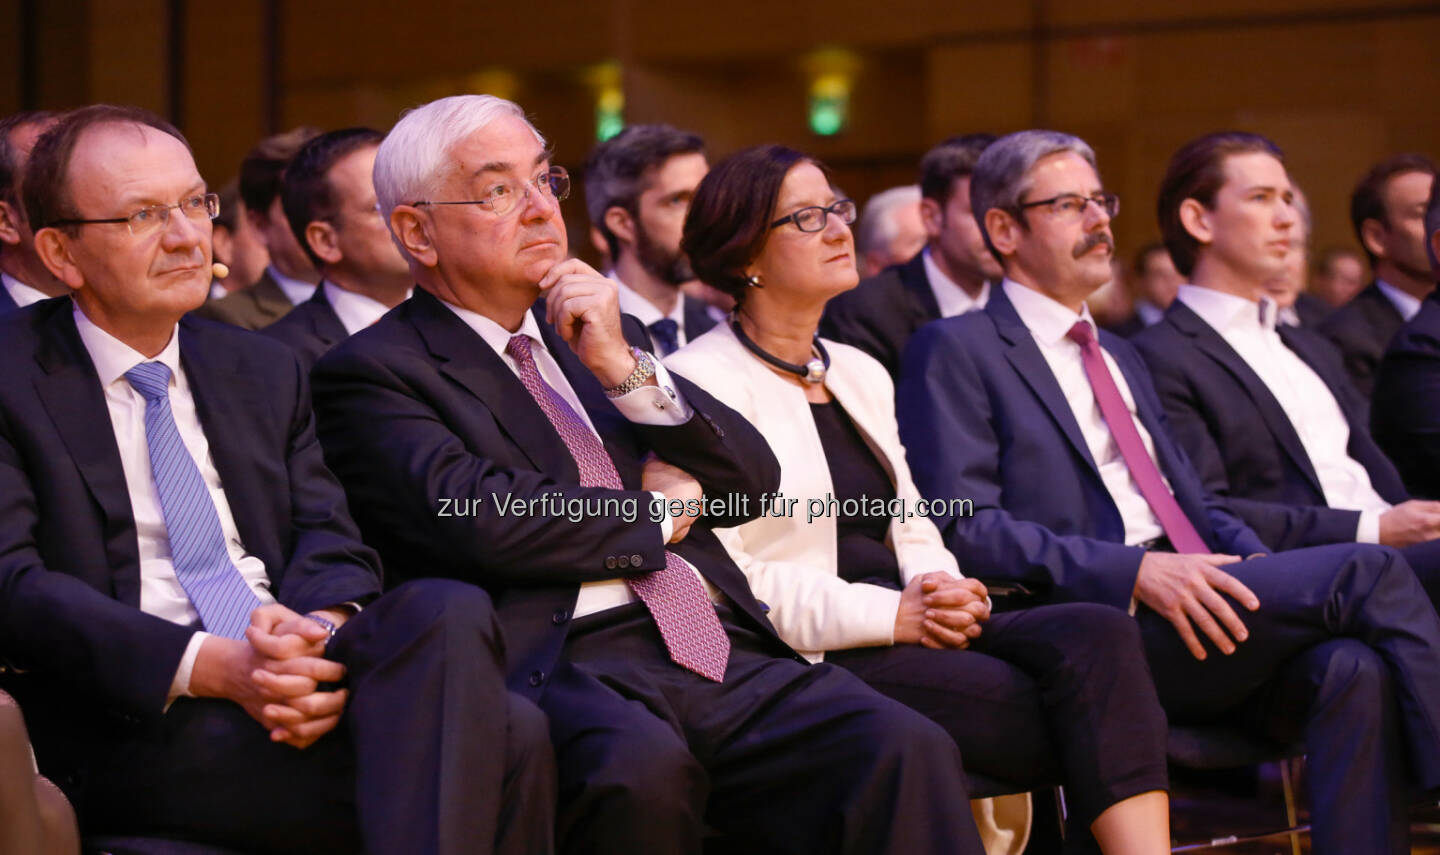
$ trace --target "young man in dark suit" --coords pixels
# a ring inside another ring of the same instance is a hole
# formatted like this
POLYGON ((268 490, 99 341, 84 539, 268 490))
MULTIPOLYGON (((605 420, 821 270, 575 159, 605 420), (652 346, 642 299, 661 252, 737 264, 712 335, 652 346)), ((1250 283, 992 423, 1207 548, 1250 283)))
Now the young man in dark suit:
POLYGON ((0 350, 10 370, 0 380, 0 655, 15 671, 5 682, 30 719, 39 766, 71 796, 85 832, 175 838, 252 852, 544 852, 551 846, 554 774, 543 717, 532 704, 505 691, 500 633, 487 597, 467 585, 430 581, 381 595, 380 565, 350 522, 341 488, 322 463, 304 375, 288 349, 253 335, 184 315, 205 299, 211 278, 210 235, 218 197, 207 193, 184 138, 169 124, 145 111, 101 105, 69 113, 35 145, 24 197, 42 260, 74 293, 15 313, 0 323, 0 350))
POLYGON ((1201 484, 1184 453, 1172 441, 1143 363, 1126 342, 1094 328, 1084 299, 1110 277, 1111 219, 1119 200, 1103 190, 1090 147, 1075 137, 1048 131, 1027 131, 999 140, 982 155, 972 180, 972 198, 988 243, 1003 260, 1006 277, 983 312, 937 322, 918 332, 910 343, 898 393, 901 435, 917 466, 916 481, 930 499, 968 498, 974 512, 938 521, 950 546, 971 573, 1022 581, 1043 599, 1096 601, 1135 610, 1162 704, 1173 723, 1237 722, 1271 738, 1303 738, 1309 753, 1316 852, 1408 852, 1405 802, 1411 782, 1427 790, 1440 784, 1440 620, 1399 553, 1375 546, 1330 546, 1269 557, 1261 539, 1201 484))
POLYGON ((260 332, 292 346, 307 373, 320 356, 345 337, 376 322, 387 311, 408 298, 412 284, 408 268, 378 212, 372 177, 375 154, 383 135, 369 128, 349 128, 320 135, 303 146, 286 169, 281 197, 287 221, 292 225, 296 238, 323 278, 312 297, 260 332))
POLYGON ((1182 147, 1171 160, 1159 191, 1159 223, 1178 268, 1189 277, 1163 321, 1136 337, 1133 343, 1146 359, 1173 436, 1191 460, 1208 490, 1220 495, 1274 550, 1343 542, 1378 543, 1402 549, 1434 598, 1440 589, 1440 503, 1410 500, 1397 470, 1369 435, 1366 403, 1352 387, 1331 344, 1309 331, 1277 323, 1277 304, 1266 291, 1267 280, 1285 275, 1305 226, 1278 147, 1255 134, 1230 132, 1203 136, 1182 147))
POLYGON ((1414 317, 1424 299, 1436 285, 1427 261, 1424 209, 1437 171, 1432 161, 1420 154, 1401 154, 1377 163, 1358 183, 1352 195, 1350 213, 1356 236, 1368 256, 1374 276, 1372 284, 1326 318, 1318 330, 1336 344, 1343 354, 1346 369, 1354 385, 1368 401, 1372 392, 1375 374, 1384 351, 1403 324, 1414 317))
POLYGON ((548 711, 560 778, 559 843, 565 852, 697 853, 708 826, 749 852, 980 852, 963 800, 958 753, 944 731, 835 668, 804 665, 780 639, 710 527, 738 524, 759 514, 761 500, 778 485, 779 464, 753 426, 646 354, 644 328, 619 313, 614 283, 567 254, 560 204, 570 182, 518 105, 490 96, 455 96, 412 110, 390 131, 377 156, 374 182, 392 231, 409 256, 418 287, 412 299, 323 356, 313 372, 321 439, 363 525, 395 578, 436 575, 470 581, 492 592, 506 633, 510 684, 548 711), (704 498, 725 500, 697 513, 704 498))
POLYGON ((821 335, 861 348, 879 361, 897 378, 904 348, 911 334, 928 322, 984 308, 993 283, 1003 272, 984 245, 971 210, 970 183, 975 161, 995 138, 988 134, 971 134, 945 140, 927 152, 920 162, 921 214, 928 237, 927 246, 912 259, 869 276, 854 289, 829 301, 820 326, 821 335))
MULTIPOLYGON (((1432 291, 1414 318, 1396 335, 1382 362, 1377 378, 1371 409, 1371 421, 1376 439, 1398 467, 1408 489, 1417 496, 1440 500, 1440 291, 1432 291)), ((1432 271, 1440 279, 1440 182, 1435 182, 1425 213, 1428 252, 1432 271)))

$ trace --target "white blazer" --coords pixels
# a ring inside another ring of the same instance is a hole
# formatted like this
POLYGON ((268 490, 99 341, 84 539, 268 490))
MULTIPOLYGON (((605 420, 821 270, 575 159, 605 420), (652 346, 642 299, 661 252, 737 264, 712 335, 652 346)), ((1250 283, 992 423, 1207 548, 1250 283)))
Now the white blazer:
MULTIPOLYGON (((823 651, 893 644, 893 627, 900 600, 899 591, 868 584, 847 582, 838 576, 836 519, 830 512, 807 522, 810 498, 821 499, 834 492, 830 471, 804 390, 780 377, 742 345, 727 323, 721 323, 665 359, 665 364, 747 418, 767 440, 782 466, 779 501, 771 503, 771 512, 739 527, 715 531, 759 598, 771 607, 768 615, 783 639, 813 662, 823 659, 823 651)), ((898 434, 892 379, 876 360, 856 348, 825 340, 832 362, 825 385, 844 409, 889 474, 905 510, 913 513, 920 495, 914 486, 898 434)), ((897 555, 902 583, 934 570, 961 577, 955 558, 928 517, 893 518, 886 541, 897 555)))

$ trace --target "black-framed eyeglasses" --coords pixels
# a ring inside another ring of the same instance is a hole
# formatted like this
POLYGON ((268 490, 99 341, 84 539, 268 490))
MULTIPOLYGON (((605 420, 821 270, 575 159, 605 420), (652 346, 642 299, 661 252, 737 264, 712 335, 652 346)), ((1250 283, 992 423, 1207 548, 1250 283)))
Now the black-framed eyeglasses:
POLYGON ((803 208, 777 220, 770 224, 771 230, 787 223, 793 223, 801 232, 818 232, 825 229, 829 215, 835 215, 848 225, 854 223, 857 217, 856 203, 848 199, 841 199, 828 206, 812 206, 803 208))
POLYGON ((478 205, 487 209, 497 216, 502 216, 517 208, 517 204, 528 203, 532 187, 549 200, 559 202, 567 198, 571 188, 571 181, 567 170, 560 166, 552 166, 545 172, 526 182, 504 181, 491 186, 482 198, 470 200, 446 201, 417 201, 410 204, 416 207, 427 206, 478 205))
POLYGON ((157 204, 142 208, 125 217, 84 219, 80 218, 69 218, 52 221, 49 226, 61 226, 103 224, 127 224, 131 234, 137 237, 147 236, 163 228, 168 224, 171 212, 178 209, 193 221, 213 220, 218 216, 220 208, 220 196, 214 192, 187 197, 174 205, 157 204))
POLYGON ((1088 205, 1092 203, 1110 218, 1117 216, 1120 208, 1120 199, 1118 195, 1107 191, 1089 196, 1073 193, 1063 193, 1047 199, 1018 204, 1019 211, 1037 207, 1048 206, 1052 214, 1063 217, 1077 219, 1082 218, 1088 205))

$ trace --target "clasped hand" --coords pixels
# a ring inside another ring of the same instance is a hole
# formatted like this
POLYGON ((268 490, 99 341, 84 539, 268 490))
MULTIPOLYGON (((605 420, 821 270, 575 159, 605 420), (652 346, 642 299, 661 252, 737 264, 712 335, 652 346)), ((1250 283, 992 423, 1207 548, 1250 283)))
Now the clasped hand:
POLYGON ((933 649, 964 648, 981 635, 982 625, 991 615, 985 586, 976 579, 958 579, 943 572, 932 572, 913 578, 903 591, 895 622, 894 643, 918 644, 933 649))

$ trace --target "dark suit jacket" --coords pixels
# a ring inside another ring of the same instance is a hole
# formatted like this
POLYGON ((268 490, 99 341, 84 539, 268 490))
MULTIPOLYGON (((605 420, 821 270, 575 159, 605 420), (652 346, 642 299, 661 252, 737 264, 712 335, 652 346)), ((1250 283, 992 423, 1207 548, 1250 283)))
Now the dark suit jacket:
POLYGON ((691 341, 708 331, 716 325, 718 321, 709 313, 709 303, 682 293, 683 315, 684 319, 686 340, 691 341))
POLYGON ((1403 327, 1384 356, 1378 375, 1371 407, 1371 420, 1376 440, 1396 464, 1411 493, 1423 498, 1440 499, 1440 290, 1427 297, 1419 314, 1403 327))
POLYGON ((1300 321, 1300 328, 1314 331, 1335 310, 1323 300, 1311 294, 1302 292, 1297 296, 1294 308, 1300 321))
MULTIPOLYGON (((98 377, 75 327, 70 300, 50 300, 0 319, 0 354, 8 370, 0 375, 0 656, 27 673, 6 682, 25 708, 40 757, 69 753, 83 736, 100 738, 100 726, 137 726, 161 717, 175 671, 194 630, 141 612, 138 543, 125 476, 98 377)), ((265 563, 277 600, 300 612, 373 597, 381 587, 377 556, 360 542, 338 483, 325 468, 315 435, 306 381, 294 357, 280 344, 214 323, 186 317, 179 327, 181 359, 195 396, 195 404, 246 550, 265 563)))
POLYGON ((0 317, 12 312, 19 308, 9 292, 9 289, 0 284, 0 317))
POLYGON ((298 356, 304 369, 308 372, 322 355, 348 336, 343 324, 329 302, 323 287, 317 287, 313 296, 277 321, 261 329, 260 333, 289 345, 298 356))
MULTIPOLYGON (((540 315, 545 341, 578 395, 616 465, 625 490, 580 486, 577 466, 557 432, 508 366, 475 332, 433 296, 417 288, 413 297, 375 324, 340 343, 317 363, 313 375, 318 423, 327 458, 343 482, 365 534, 386 559, 390 583, 423 576, 448 576, 484 586, 494 599, 507 641, 511 688, 535 698, 541 694, 562 650, 580 584, 660 569, 666 558, 659 525, 648 520, 650 494, 640 489, 641 461, 651 451, 696 477, 707 496, 750 495, 747 514, 708 516, 671 549, 695 565, 783 655, 795 655, 774 633, 742 574, 706 526, 733 526, 759 514, 758 496, 779 486, 779 466, 764 440, 749 423, 680 376, 674 379, 696 413, 684 426, 658 427, 630 424, 605 397, 599 383, 540 315), (520 501, 549 497, 556 501, 635 500, 640 517, 628 522, 616 513, 588 513, 571 520, 553 510, 524 516, 500 514, 492 494, 520 501)), ((642 348, 650 341, 639 321, 626 316, 627 338, 642 348)))
POLYGON ((820 331, 823 336, 854 346, 868 353, 884 365, 893 377, 898 378, 904 349, 910 336, 923 325, 940 318, 940 311, 924 269, 923 251, 907 262, 890 267, 861 281, 856 288, 830 300, 821 321, 820 331))
POLYGON ((253 286, 206 303, 194 311, 197 316, 222 322, 250 330, 258 330, 275 322, 295 308, 284 292, 270 275, 267 269, 253 286))
MULTIPOLYGON (((1260 378, 1232 347, 1195 312, 1178 300, 1169 308, 1163 321, 1140 334, 1132 342, 1147 361, 1173 437, 1189 456, 1208 490, 1224 496, 1232 508, 1275 550, 1353 541, 1360 512, 1329 508, 1312 464, 1289 417, 1260 378)), ((1347 453, 1365 468, 1378 494, 1395 504, 1408 498, 1397 471, 1371 438, 1366 422, 1367 406, 1348 381, 1339 355, 1328 341, 1305 329, 1281 326, 1277 330, 1283 342, 1322 379, 1339 404, 1351 433, 1347 453)))
POLYGON ((1320 333, 1335 343, 1342 353, 1347 374, 1357 390, 1368 400, 1372 393, 1375 374, 1384 351, 1404 322, 1402 316, 1374 282, 1349 301, 1331 313, 1317 328, 1320 333))
MULTIPOLYGON (((1092 601, 1127 608, 1144 549, 1124 544, 1124 523, 1104 484, 1062 390, 1030 333, 1001 289, 996 288, 984 311, 941 320, 915 333, 907 350, 897 396, 901 435, 914 466, 915 481, 929 499, 972 499, 974 515, 935 520, 966 573, 1016 580, 1057 601, 1092 601)), ((1139 419, 1153 438, 1158 463, 1183 511, 1212 551, 1242 555, 1268 551, 1260 538, 1204 487, 1183 451, 1170 438, 1164 414, 1142 361, 1128 343, 1102 330, 1099 342, 1115 359, 1135 398, 1139 419)))

